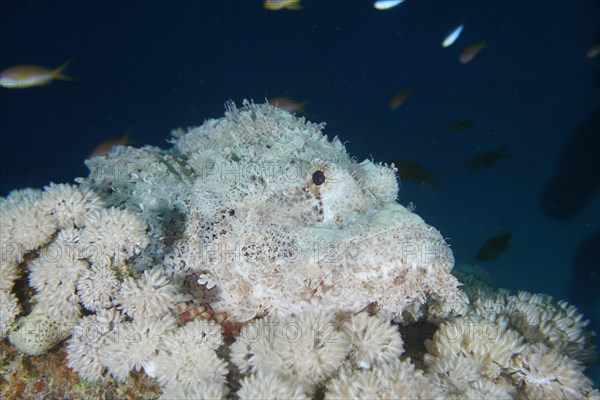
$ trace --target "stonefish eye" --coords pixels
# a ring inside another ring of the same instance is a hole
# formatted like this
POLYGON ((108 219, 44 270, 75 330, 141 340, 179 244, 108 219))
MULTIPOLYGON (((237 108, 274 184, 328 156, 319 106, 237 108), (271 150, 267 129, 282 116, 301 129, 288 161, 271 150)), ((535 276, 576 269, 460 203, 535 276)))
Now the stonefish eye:
POLYGON ((325 176, 323 172, 324 171, 318 170, 313 173, 312 178, 313 183, 318 186, 322 185, 325 181, 325 176))

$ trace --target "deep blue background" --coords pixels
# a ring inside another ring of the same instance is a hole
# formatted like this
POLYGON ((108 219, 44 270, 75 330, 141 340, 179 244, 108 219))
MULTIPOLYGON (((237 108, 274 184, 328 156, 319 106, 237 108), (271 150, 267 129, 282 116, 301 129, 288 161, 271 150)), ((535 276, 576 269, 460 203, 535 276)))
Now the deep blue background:
MULTIPOLYGON (((561 147, 600 101, 596 77, 600 68, 600 57, 585 59, 585 52, 600 39, 600 2, 591 0, 560 1, 490 0, 410 0, 395 9, 377 12, 370 1, 331 1, 303 0, 303 11, 265 11, 260 0, 136 1, 5 1, 0 8, 1 70, 20 63, 55 67, 74 56, 66 72, 81 79, 74 82, 58 81, 44 87, 25 90, 0 89, 1 123, 1 196, 14 188, 41 187, 50 181, 67 182, 87 174, 83 161, 95 146, 107 139, 120 136, 133 124, 133 136, 142 144, 165 146, 171 128, 198 125, 208 118, 221 117, 225 100, 263 99, 284 96, 311 101, 308 108, 314 120, 327 122, 326 134, 340 136, 353 156, 384 161, 399 159, 418 161, 441 172, 442 190, 403 181, 399 199, 402 204, 415 203, 418 213, 446 236, 456 252, 457 264, 472 263, 474 252, 484 240, 507 229, 514 232, 512 247, 499 262, 484 265, 497 286, 545 293, 567 299, 573 253, 581 239, 600 227, 600 201, 597 196, 571 220, 559 222, 546 218, 539 209, 540 191, 555 171, 561 147), (512 157, 483 172, 467 173, 462 164, 473 154, 507 144, 512 157), (458 63, 458 55, 467 45, 483 40, 491 45, 466 66, 458 63), (393 93, 410 86, 414 93, 401 108, 391 112, 386 105, 393 93), (444 49, 440 44, 447 31, 462 22, 466 30, 452 47, 444 49), (476 129, 458 133, 447 130, 448 124, 462 117, 478 122, 476 129)), ((590 184, 573 180, 572 185, 590 184)))

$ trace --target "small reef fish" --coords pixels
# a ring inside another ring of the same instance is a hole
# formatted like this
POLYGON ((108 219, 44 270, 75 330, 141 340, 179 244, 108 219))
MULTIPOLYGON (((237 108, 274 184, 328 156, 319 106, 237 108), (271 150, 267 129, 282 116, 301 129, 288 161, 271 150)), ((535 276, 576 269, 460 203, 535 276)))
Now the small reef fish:
POLYGON ((286 9, 291 10, 297 11, 302 9, 302 5, 300 3, 301 0, 264 0, 263 7, 268 10, 274 11, 286 9))
POLYGON ((278 97, 267 101, 271 105, 280 108, 291 113, 297 113, 306 115, 307 113, 305 109, 305 106, 310 103, 310 100, 306 100, 301 102, 285 97, 278 97))
POLYGON ((395 172, 400 179, 414 182, 420 184, 428 183, 438 189, 442 189, 437 178, 438 174, 427 170, 422 164, 413 161, 395 160, 389 165, 393 164, 396 170, 395 172))
POLYGON ((6 69, 0 73, 0 86, 7 88, 13 88, 18 89, 34 87, 46 85, 57 79, 64 80, 74 80, 74 78, 62 74, 62 72, 72 60, 69 60, 57 68, 53 69, 38 66, 28 65, 17 66, 6 69))
POLYGON ((389 102, 389 106, 390 110, 394 110, 402 105, 412 94, 412 90, 410 88, 406 89, 405 89, 398 92, 391 98, 389 102))
POLYGON ((586 53, 586 58, 591 59, 599 55, 600 53, 600 43, 597 43, 590 47, 590 48, 586 53))
POLYGON ((465 48, 461 54, 459 60, 462 64, 466 64, 473 60, 478 53, 483 49, 487 48, 488 44, 484 41, 478 43, 472 44, 465 48))
POLYGON ((477 262, 495 261, 499 260, 502 253, 509 248, 511 239, 513 234, 511 231, 507 231, 491 238, 488 240, 481 246, 476 254, 475 258, 477 262))
POLYGON ((450 46, 457 40, 464 28, 464 27, 463 23, 447 34, 442 43, 442 46, 446 48, 450 46))
POLYGON ((496 163, 499 159, 504 158, 508 158, 512 157, 506 152, 508 145, 504 145, 501 149, 486 151, 478 154, 472 157, 472 158, 465 162, 465 167, 469 169, 476 169, 485 168, 491 166, 496 163))
POLYGON ((133 144, 135 141, 131 139, 132 128, 129 128, 121 138, 115 138, 107 140, 98 145, 90 154, 88 158, 96 157, 97 156, 106 155, 110 153, 114 147, 119 146, 124 146, 133 144))
POLYGON ((397 6, 403 3, 406 0, 380 0, 374 2, 374 8, 378 10, 387 10, 397 6))
POLYGON ((453 132, 458 132, 466 130, 475 128, 476 127, 476 123, 466 119, 460 119, 455 121, 454 121, 448 125, 448 129, 453 132))

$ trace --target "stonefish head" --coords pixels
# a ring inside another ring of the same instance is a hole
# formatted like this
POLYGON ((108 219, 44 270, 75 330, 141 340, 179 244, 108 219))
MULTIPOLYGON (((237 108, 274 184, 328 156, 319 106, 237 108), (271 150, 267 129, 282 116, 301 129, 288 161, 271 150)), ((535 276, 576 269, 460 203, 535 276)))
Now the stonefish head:
MULTIPOLYGON (((308 122, 276 107, 245 102, 241 109, 229 104, 224 118, 206 121, 202 126, 177 135, 173 148, 167 151, 154 148, 124 149, 110 155, 108 160, 90 160, 91 176, 107 163, 127 160, 129 170, 139 171, 121 189, 129 194, 120 204, 142 212, 150 227, 153 244, 147 251, 147 263, 161 264, 182 293, 197 301, 210 302, 217 311, 226 311, 243 321, 265 313, 293 313, 309 308, 341 312, 356 312, 373 303, 399 318, 405 313, 416 314, 428 297, 455 303, 459 299, 458 282, 450 273, 454 262, 452 254, 440 233, 397 202, 398 184, 392 167, 367 160, 358 163, 350 157, 337 137, 330 141, 321 132, 324 126, 308 122)), ((106 176, 98 180, 97 172, 95 185, 107 185, 106 176)))

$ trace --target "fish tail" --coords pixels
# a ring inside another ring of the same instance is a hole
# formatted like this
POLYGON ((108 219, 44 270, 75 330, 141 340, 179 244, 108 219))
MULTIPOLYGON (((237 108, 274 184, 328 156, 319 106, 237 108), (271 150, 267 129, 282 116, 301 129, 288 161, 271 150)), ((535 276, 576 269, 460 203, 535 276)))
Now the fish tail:
POLYGON ((301 11, 303 8, 302 4, 299 2, 296 3, 291 5, 285 8, 289 9, 287 10, 297 11, 301 11))
POLYGON ((62 71, 66 69, 68 65, 72 62, 74 58, 72 57, 61 65, 52 71, 52 75, 54 79, 58 79, 62 80, 73 81, 80 79, 78 78, 63 74, 62 71))
POLYGON ((133 124, 129 126, 123 135, 121 139, 121 141, 127 145, 135 144, 139 141, 137 140, 132 138, 131 136, 134 126, 133 124))
POLYGON ((310 119, 314 119, 314 115, 306 110, 305 107, 306 106, 312 102, 312 101, 313 100, 309 99, 301 102, 297 111, 300 114, 310 119))
POLYGON ((298 110, 300 113, 304 113, 306 112, 305 107, 306 106, 311 103, 311 100, 304 100, 298 104, 298 110))
POLYGON ((129 141, 131 138, 131 133, 133 128, 131 125, 124 133, 122 138, 125 140, 129 141))

